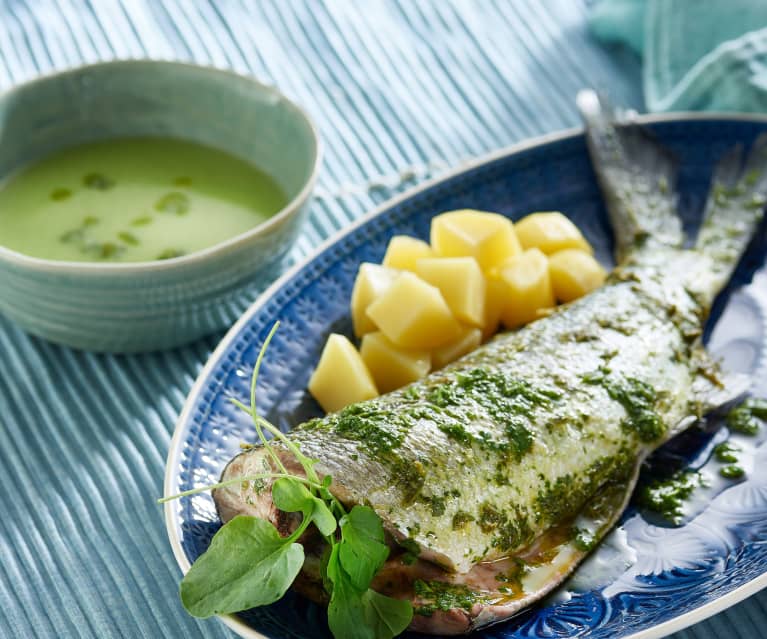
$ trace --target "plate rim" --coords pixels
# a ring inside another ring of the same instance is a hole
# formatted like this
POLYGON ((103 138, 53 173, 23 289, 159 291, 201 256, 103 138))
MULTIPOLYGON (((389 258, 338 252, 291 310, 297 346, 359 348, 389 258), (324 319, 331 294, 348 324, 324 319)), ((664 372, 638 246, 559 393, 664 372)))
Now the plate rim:
MULTIPOLYGON (((306 256, 282 274, 260 294, 227 331, 210 355, 189 391, 175 424, 167 455, 163 487, 163 498, 177 493, 172 487, 178 476, 177 472, 182 437, 187 434, 190 423, 189 419, 205 382, 240 331, 267 302, 279 288, 289 281, 318 256, 366 223, 381 216, 386 211, 428 189, 492 162, 544 145, 563 141, 584 135, 584 127, 577 126, 558 130, 526 139, 481 155, 386 200, 325 240, 306 256)), ((730 607, 767 587, 767 571, 757 577, 713 601, 652 627, 629 635, 624 639, 658 639, 688 627, 730 607)), ((767 115, 751 113, 703 112, 680 111, 660 114, 632 114, 632 120, 639 124, 648 125, 671 122, 699 121, 748 122, 767 125, 767 115)), ((166 530, 173 554, 184 576, 191 566, 182 547, 178 528, 175 523, 174 500, 164 503, 164 515, 166 530)), ((218 619, 244 639, 271 639, 250 626, 234 614, 217 615, 218 619)))

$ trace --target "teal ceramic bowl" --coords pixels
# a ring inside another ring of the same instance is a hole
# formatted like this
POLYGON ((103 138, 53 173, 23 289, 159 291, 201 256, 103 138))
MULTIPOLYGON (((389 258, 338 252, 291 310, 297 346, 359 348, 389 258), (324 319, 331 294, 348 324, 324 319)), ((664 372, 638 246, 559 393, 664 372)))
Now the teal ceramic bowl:
POLYGON ((78 144, 119 137, 156 136, 179 138, 218 148, 254 164, 274 178, 290 200, 283 210, 245 233, 204 250, 164 261, 110 264, 54 261, 30 257, 3 247, 0 237, 0 311, 31 334, 76 348, 112 352, 138 352, 175 346, 229 326, 253 300, 246 292, 255 279, 269 280, 295 237, 319 168, 320 148, 315 128, 306 113, 278 92, 247 77, 220 70, 172 62, 146 61, 119 61, 88 66, 45 77, 20 86, 0 96, 0 180, 55 151, 78 144))

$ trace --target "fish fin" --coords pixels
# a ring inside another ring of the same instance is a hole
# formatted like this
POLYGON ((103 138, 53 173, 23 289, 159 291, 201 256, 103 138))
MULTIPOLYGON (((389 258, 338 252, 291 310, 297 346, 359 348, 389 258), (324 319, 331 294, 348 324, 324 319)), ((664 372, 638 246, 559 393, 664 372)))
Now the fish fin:
POLYGON ((701 420, 704 415, 715 412, 730 405, 745 394, 750 388, 752 379, 749 375, 738 373, 719 374, 717 378, 713 379, 707 374, 700 372, 694 377, 690 395, 694 398, 692 404, 694 413, 683 418, 669 429, 664 441, 669 441, 701 420))
POLYGON ((742 146, 735 147, 720 160, 714 172, 710 189, 704 212, 703 222, 694 248, 707 256, 713 262, 711 289, 717 292, 727 283, 762 219, 767 198, 767 134, 762 134, 753 143, 744 162, 742 146))
MULTIPOLYGON (((692 419, 696 420, 711 412, 728 405, 742 396, 749 390, 752 380, 750 375, 722 370, 719 364, 699 343, 695 348, 690 363, 691 370, 695 371, 690 394, 693 400, 691 404, 692 419)), ((671 437, 685 429, 690 424, 680 424, 672 429, 671 437)))
POLYGON ((729 373, 720 375, 717 381, 713 382, 707 375, 699 374, 693 379, 692 395, 697 399, 699 406, 698 414, 703 415, 730 404, 747 393, 751 386, 752 382, 751 376, 743 373, 729 373))
POLYGON ((672 155, 657 142, 647 130, 634 123, 621 121, 616 111, 609 106, 605 99, 592 90, 579 91, 576 101, 584 121, 586 136, 593 166, 603 194, 615 235, 617 263, 623 262, 628 255, 649 243, 680 248, 685 240, 680 219, 676 213, 677 200, 676 185, 676 163, 672 155))

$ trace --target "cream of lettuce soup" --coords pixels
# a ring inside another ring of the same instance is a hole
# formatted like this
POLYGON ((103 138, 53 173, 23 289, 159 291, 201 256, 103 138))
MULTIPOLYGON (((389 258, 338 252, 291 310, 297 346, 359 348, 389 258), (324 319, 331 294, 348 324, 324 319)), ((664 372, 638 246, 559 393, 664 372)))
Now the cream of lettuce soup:
POLYGON ((247 162, 222 151, 191 142, 164 138, 125 138, 81 145, 55 153, 11 176, 0 185, 0 245, 27 255, 46 259, 85 262, 143 262, 176 257, 206 248, 249 230, 281 210, 287 203, 286 195, 270 176, 247 162))

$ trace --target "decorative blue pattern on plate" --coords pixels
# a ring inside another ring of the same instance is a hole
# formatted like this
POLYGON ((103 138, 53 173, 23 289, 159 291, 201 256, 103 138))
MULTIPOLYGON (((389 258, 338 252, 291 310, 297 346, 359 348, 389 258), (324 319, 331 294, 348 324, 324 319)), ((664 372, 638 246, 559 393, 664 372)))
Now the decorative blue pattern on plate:
MULTIPOLYGON (((220 345, 192 391, 177 427, 169 456, 165 493, 170 494, 216 481, 227 461, 239 451, 239 443, 255 439, 249 420, 227 401, 233 397, 247 402, 249 380, 258 349, 275 320, 283 322, 265 358, 258 387, 259 408, 284 429, 320 412, 318 406, 305 394, 306 383, 329 331, 352 334, 347 305, 359 262, 381 260, 389 237, 402 232, 427 239, 431 217, 441 211, 466 207, 498 211, 515 218, 533 210, 561 209, 575 221, 594 244, 599 260, 611 262, 611 233, 581 133, 565 133, 508 151, 399 198, 323 248, 316 256, 281 279, 247 312, 220 345)), ((698 504, 685 526, 673 528, 652 524, 632 506, 624 515, 620 528, 608 541, 622 534, 637 557, 623 572, 585 586, 571 581, 568 599, 550 600, 507 622, 477 633, 485 638, 588 637, 660 636, 706 616, 767 584, 767 457, 761 436, 752 442, 746 481, 733 485, 722 482, 707 490, 709 502, 698 504), (698 615, 682 617, 695 609, 698 615)), ((767 274, 765 270, 765 235, 762 231, 738 270, 731 286, 715 308, 708 344, 731 367, 754 375, 756 392, 764 395, 767 341, 767 274)), ((694 228, 706 194, 713 161, 736 142, 748 143, 767 127, 767 119, 649 118, 653 129, 680 159, 681 214, 689 228, 694 228)), ((323 610, 291 593, 279 603, 224 620, 241 633, 276 637, 328 637, 323 610)), ((202 494, 166 505, 167 527, 179 562, 184 570, 206 547, 219 525, 210 495, 202 494)), ((693 431, 658 451, 644 478, 665 464, 701 466, 722 433, 693 431)), ((610 551, 608 542, 596 552, 610 551)))

